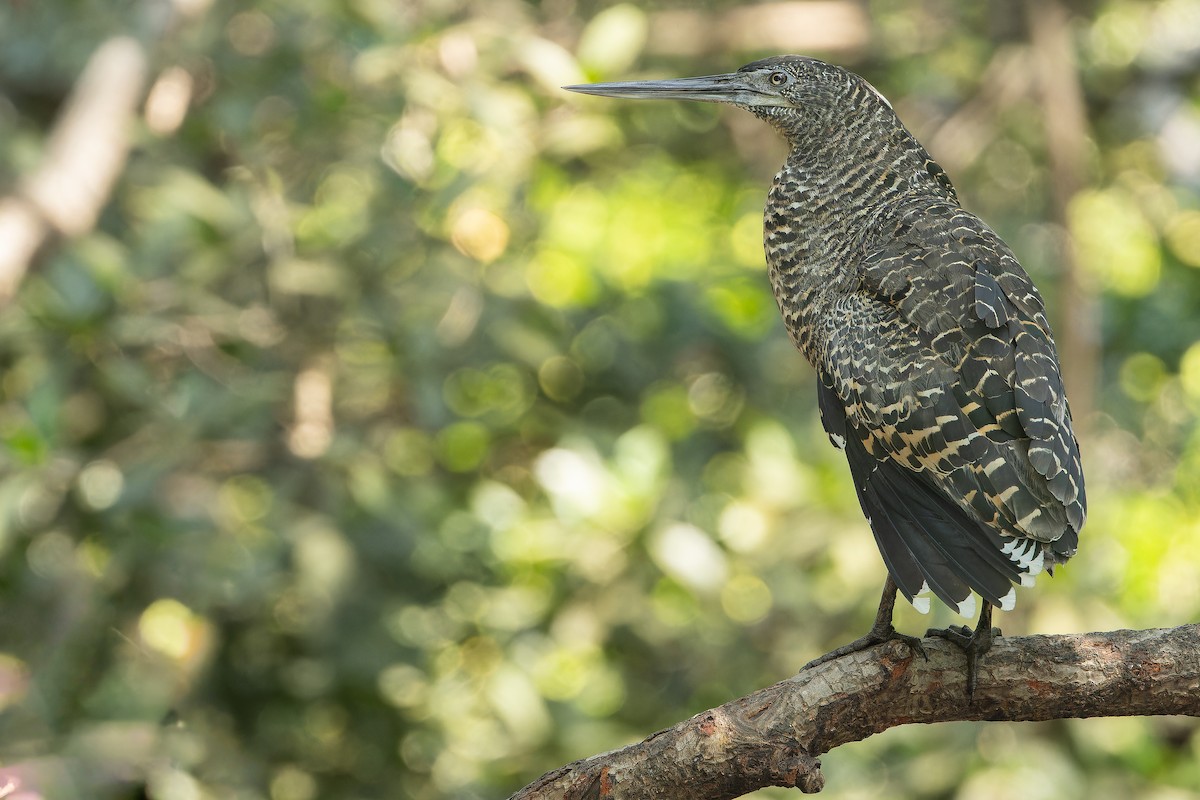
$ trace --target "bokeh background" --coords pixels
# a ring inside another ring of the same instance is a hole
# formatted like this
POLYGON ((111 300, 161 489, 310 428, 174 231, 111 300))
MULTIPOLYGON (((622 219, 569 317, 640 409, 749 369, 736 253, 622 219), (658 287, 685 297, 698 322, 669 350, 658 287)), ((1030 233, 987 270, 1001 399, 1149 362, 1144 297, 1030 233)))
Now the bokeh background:
MULTIPOLYGON (((819 55, 859 71, 885 93, 955 181, 965 202, 1007 238, 1043 291, 1052 312, 1084 452, 1092 511, 1076 558, 999 620, 1008 633, 1172 626, 1200 617, 1200 0, 1003 2, 804 0, 768 4, 485 0, 4 0, 0 5, 0 246, 10 297, 0 312, 0 778, 10 797, 268 800, 503 797, 556 765, 628 743, 697 712, 791 675, 805 661, 868 628, 884 573, 840 456, 820 433, 810 369, 790 347, 765 283, 760 208, 784 149, 765 126, 735 109, 580 98, 557 87, 590 80, 713 74, 779 51, 819 55), (134 117, 61 133, 73 86, 115 36, 127 67, 81 88, 80 99, 126 95, 134 117), (60 229, 25 259, 16 231, 40 231, 58 213, 60 229)), ((827 798, 1200 798, 1200 737, 1195 720, 1164 718, 903 727, 826 755, 827 798)), ((944 608, 925 618, 904 606, 897 625, 911 633, 954 621, 944 608)))

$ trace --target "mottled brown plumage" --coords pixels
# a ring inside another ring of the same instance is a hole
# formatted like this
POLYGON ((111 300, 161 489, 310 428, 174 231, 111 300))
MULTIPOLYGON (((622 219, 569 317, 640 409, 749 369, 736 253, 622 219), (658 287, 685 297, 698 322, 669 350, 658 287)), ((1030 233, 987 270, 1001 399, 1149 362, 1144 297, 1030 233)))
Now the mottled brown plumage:
POLYGON ((975 610, 974 591, 984 599, 980 626, 972 638, 959 637, 973 659, 990 645, 990 605, 1013 608, 1015 583, 1031 585, 1033 576, 1073 556, 1086 513, 1083 475, 1052 336, 1041 297, 1007 245, 983 222, 961 207, 949 178, 899 120, 886 100, 863 79, 838 67, 800 56, 782 56, 752 63, 735 73, 703 78, 568 87, 579 92, 623 97, 670 97, 736 104, 771 124, 788 139, 790 154, 774 181, 766 203, 764 240, 771 284, 790 337, 818 372, 821 417, 832 442, 845 450, 860 500, 890 574, 876 626, 856 647, 891 635, 892 584, 923 612, 928 609, 927 591, 968 617, 975 610))

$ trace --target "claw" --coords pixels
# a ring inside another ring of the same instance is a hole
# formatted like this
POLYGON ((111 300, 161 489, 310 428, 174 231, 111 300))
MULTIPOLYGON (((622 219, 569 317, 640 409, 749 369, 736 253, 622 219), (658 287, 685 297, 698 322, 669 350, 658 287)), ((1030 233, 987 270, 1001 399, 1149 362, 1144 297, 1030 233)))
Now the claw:
POLYGON ((889 575, 882 594, 881 601, 873 626, 867 634, 853 641, 808 662, 802 669, 807 669, 887 641, 898 640, 903 642, 928 662, 928 657, 919 638, 897 632, 892 624, 892 619, 896 597, 897 588, 893 580, 889 575))
POLYGON ((928 662, 928 657, 919 638, 897 632, 889 622, 885 630, 878 630, 874 628, 864 636, 812 660, 804 665, 803 669, 807 669, 887 641, 898 640, 903 642, 928 662))
POLYGON ((991 604, 984 600, 977 626, 973 631, 965 625, 948 627, 944 629, 929 629, 925 636, 934 636, 947 639, 962 649, 966 657, 967 675, 967 693, 969 700, 972 699, 978 682, 978 661, 991 648, 994 638, 1001 636, 1001 630, 991 625, 991 604))

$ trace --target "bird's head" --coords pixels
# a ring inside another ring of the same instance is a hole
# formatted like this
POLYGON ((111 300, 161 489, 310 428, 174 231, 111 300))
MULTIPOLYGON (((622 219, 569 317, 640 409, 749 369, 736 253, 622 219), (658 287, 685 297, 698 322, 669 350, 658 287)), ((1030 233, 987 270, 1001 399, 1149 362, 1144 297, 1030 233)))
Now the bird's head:
POLYGON ((848 112, 872 116, 879 114, 891 116, 891 107, 887 100, 865 80, 844 69, 813 58, 793 55, 785 55, 755 61, 732 73, 679 79, 584 84, 563 87, 569 91, 602 96, 635 99, 678 99, 731 104, 748 110, 772 124, 791 139, 827 126, 813 124, 819 120, 827 121, 835 114, 844 119, 848 112))

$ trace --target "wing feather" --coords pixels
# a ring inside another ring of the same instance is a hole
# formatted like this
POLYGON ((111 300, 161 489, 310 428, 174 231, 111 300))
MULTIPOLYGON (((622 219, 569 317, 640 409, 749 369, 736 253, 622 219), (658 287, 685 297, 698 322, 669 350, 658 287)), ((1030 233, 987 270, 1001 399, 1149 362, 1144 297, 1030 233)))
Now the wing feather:
POLYGON ((822 419, 845 446, 862 506, 897 585, 910 600, 920 588, 917 577, 944 601, 959 609, 972 588, 992 603, 1011 604, 1010 582, 1027 582, 1042 568, 1072 556, 1087 512, 1083 477, 1053 341, 1040 296, 1005 244, 977 218, 953 204, 924 202, 895 213, 864 246, 859 290, 835 302, 835 313, 824 323, 820 355, 822 419))
MULTIPOLYGON (((978 218, 952 203, 919 203, 895 215, 891 226, 882 226, 879 247, 867 246, 862 272, 863 291, 894 306, 901 316, 954 371, 967 396, 965 406, 988 438, 1001 442, 1006 435, 1029 442, 1027 447, 1016 449, 1011 457, 1019 471, 1028 464, 1045 482, 1029 481, 1029 489, 1039 496, 1047 493, 1060 505, 1071 528, 1078 532, 1086 518, 1086 501, 1080 456, 1073 430, 1054 343, 1040 295, 1006 244, 978 218), (994 427, 971 405, 975 402, 992 414, 994 427)), ((1060 535, 1034 522, 1033 537, 1060 535)))

